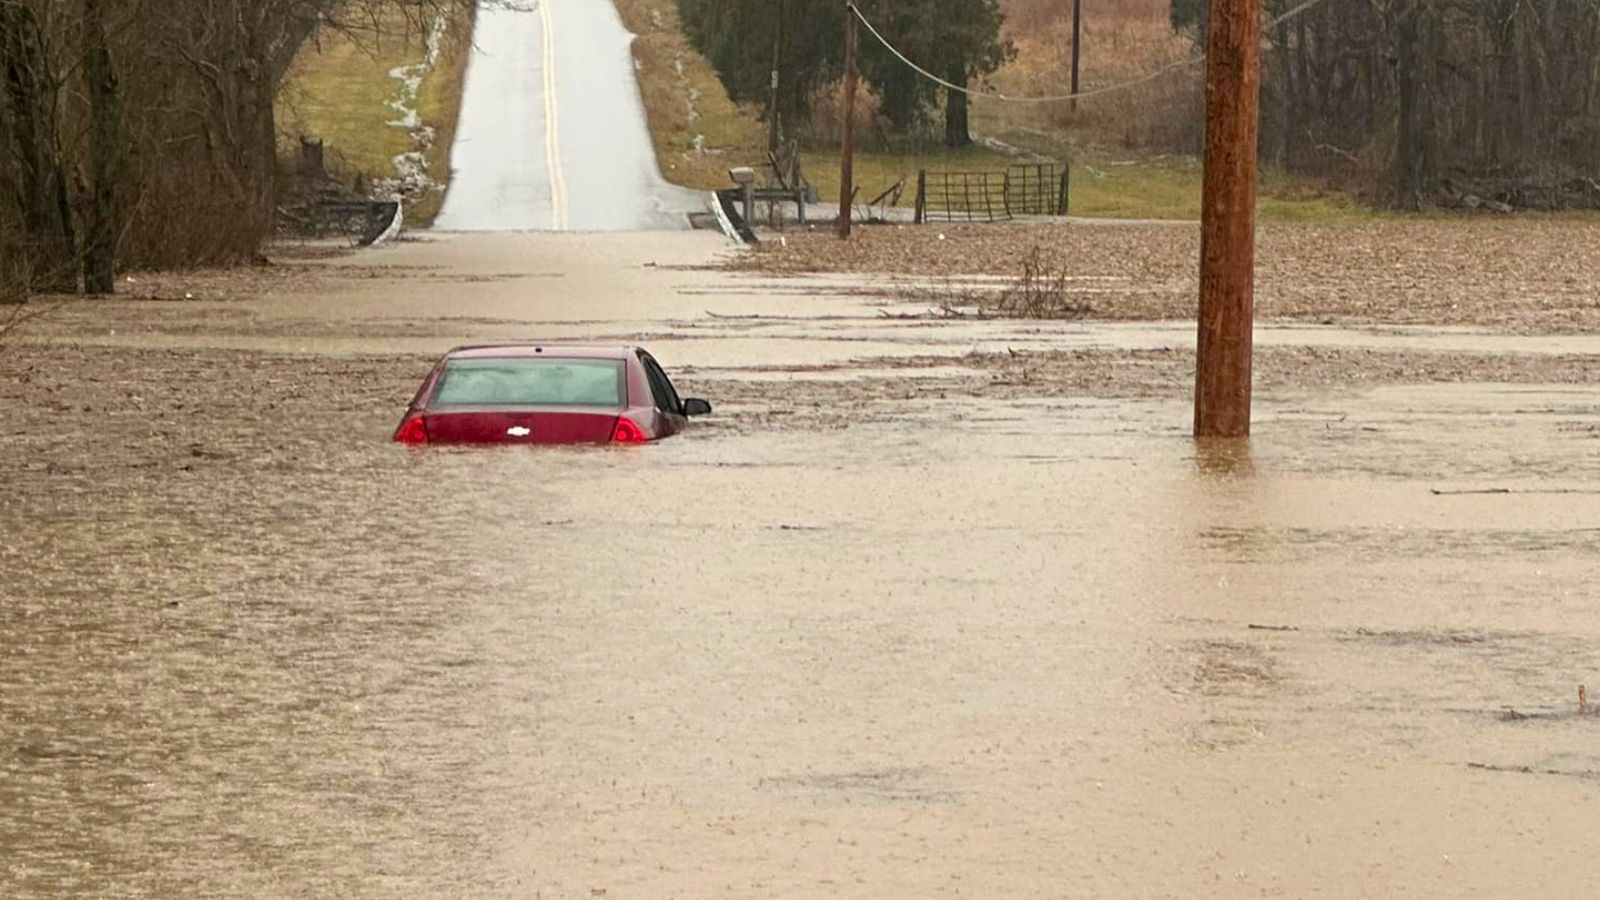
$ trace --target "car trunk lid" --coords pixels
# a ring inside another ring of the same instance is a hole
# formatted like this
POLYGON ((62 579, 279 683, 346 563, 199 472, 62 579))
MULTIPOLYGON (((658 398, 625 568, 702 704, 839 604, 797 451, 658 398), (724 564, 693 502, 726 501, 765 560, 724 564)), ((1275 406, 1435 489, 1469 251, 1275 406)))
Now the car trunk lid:
POLYGON ((424 413, 425 425, 430 443, 494 443, 541 444, 605 443, 611 440, 619 410, 588 408, 584 409, 539 410, 455 409, 424 413))

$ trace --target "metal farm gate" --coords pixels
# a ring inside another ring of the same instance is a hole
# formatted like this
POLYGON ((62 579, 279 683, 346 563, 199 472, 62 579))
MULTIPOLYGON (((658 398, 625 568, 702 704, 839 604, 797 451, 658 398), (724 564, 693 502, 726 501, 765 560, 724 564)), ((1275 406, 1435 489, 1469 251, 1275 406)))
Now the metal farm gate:
POLYGON ((1068 182, 1067 167, 1063 164, 1046 163, 1009 166, 1006 171, 1006 204, 1010 215, 1065 215, 1067 208, 1068 182))
POLYGON ((1012 165, 1002 172, 918 172, 915 221, 992 222, 1008 220, 1020 215, 1065 215, 1068 207, 1069 188, 1068 169, 1063 163, 1012 165))
POLYGON ((918 222, 937 220, 947 221, 990 222, 1010 218, 1005 205, 1005 173, 983 172, 933 172, 919 171, 916 216, 918 222))

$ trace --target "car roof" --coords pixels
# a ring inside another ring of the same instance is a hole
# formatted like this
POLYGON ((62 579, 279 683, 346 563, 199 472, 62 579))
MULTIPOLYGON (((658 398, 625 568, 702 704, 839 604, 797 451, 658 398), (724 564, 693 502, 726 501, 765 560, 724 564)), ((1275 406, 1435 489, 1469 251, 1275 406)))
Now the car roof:
POLYGON ((445 356, 451 359, 525 357, 548 357, 553 358, 622 360, 638 350, 634 347, 567 344, 558 342, 540 343, 515 343, 460 346, 452 349, 445 356))

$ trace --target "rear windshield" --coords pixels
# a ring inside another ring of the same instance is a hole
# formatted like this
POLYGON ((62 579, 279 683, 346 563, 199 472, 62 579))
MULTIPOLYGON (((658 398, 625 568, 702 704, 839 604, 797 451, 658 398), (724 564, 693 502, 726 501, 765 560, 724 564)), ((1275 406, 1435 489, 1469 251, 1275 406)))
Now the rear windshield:
POLYGON ((619 361, 551 358, 519 358, 481 358, 449 360, 429 403, 429 408, 463 406, 594 406, 622 408, 624 396, 623 364, 619 361))

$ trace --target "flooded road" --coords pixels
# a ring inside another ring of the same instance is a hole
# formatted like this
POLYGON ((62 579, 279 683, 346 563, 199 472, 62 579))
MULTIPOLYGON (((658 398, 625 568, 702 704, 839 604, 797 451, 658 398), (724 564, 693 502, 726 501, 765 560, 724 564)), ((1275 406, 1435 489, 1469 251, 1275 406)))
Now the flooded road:
POLYGON ((456 243, 455 269, 439 269, 443 245, 407 248, 419 269, 255 301, 72 307, 0 358, 0 595, 0 895, 8 897, 933 897, 1582 897, 1594 882, 1588 836, 1600 825, 1600 718, 1578 710, 1576 685, 1600 683, 1594 583, 1600 571, 1600 399, 1585 385, 1391 382, 1285 385, 1262 397, 1252 447, 1194 445, 1184 397, 1106 388, 947 390, 971 338, 950 325, 913 345, 938 367, 898 368, 849 328, 874 326, 856 296, 711 298, 694 290, 725 277, 683 268, 708 246, 664 238, 644 261, 620 239, 520 238, 517 272, 549 266, 550 279, 509 278, 495 238, 456 243), (689 392, 721 401, 712 420, 659 446, 600 452, 407 451, 385 440, 431 354, 477 329, 496 335, 561 321, 605 335, 644 334, 689 392), (713 314, 794 317, 774 342, 713 314))

